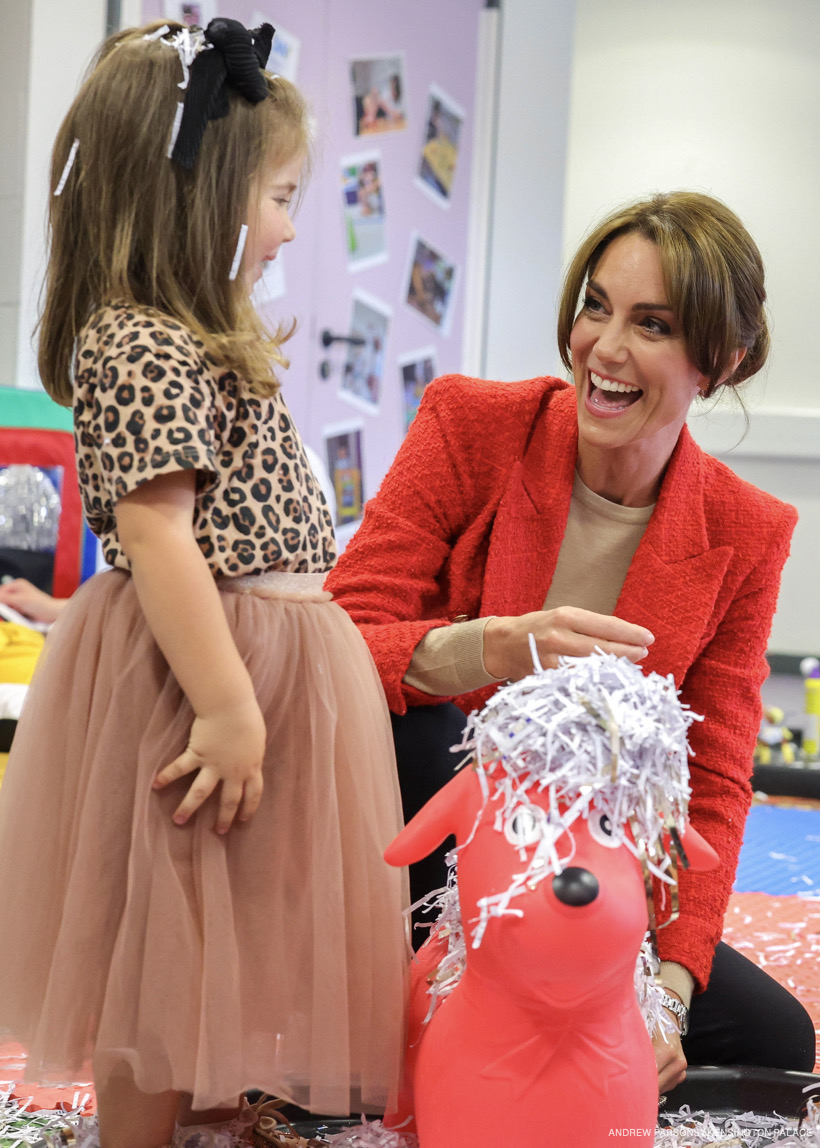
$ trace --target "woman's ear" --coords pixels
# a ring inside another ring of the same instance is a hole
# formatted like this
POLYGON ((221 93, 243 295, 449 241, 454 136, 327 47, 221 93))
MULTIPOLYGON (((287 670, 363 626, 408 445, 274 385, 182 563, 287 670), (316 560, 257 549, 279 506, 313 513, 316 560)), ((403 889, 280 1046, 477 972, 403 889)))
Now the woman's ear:
POLYGON ((719 386, 726 382, 735 372, 745 357, 748 349, 744 347, 740 347, 731 353, 725 370, 721 376, 717 386, 719 386))

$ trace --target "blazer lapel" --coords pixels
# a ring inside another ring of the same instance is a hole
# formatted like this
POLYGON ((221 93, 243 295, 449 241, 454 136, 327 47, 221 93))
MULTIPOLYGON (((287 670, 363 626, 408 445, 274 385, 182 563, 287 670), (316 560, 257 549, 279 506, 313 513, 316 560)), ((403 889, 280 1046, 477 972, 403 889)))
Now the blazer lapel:
POLYGON ((533 427, 533 432, 523 456, 513 467, 495 519, 489 545, 480 611, 482 615, 516 616, 540 609, 553 576, 568 517, 577 451, 577 426, 574 388, 547 393, 533 427))
POLYGON ((710 549, 705 508, 705 481, 701 453, 685 425, 666 472, 657 505, 629 569, 615 611, 618 617, 648 627, 656 637, 642 666, 647 672, 653 670, 666 674, 672 672, 679 688, 688 668, 708 639, 717 597, 734 550, 725 546, 710 549))

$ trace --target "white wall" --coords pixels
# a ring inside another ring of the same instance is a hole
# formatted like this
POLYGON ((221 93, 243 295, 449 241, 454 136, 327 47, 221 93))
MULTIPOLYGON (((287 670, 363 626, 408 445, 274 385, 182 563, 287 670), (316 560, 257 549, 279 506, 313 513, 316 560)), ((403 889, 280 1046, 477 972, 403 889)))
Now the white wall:
POLYGON ((760 245, 766 265, 774 347, 769 366, 747 391, 753 431, 737 451, 724 453, 743 433, 743 422, 721 414, 691 422, 697 438, 745 477, 798 507, 801 517, 786 572, 770 648, 779 652, 820 652, 820 612, 816 590, 820 560, 820 398, 813 331, 820 321, 820 231, 817 224, 820 169, 820 2, 811 0, 578 0, 565 195, 564 250, 566 259, 592 223, 614 205, 659 190, 688 187, 717 195, 741 215, 760 245))
POLYGON ((554 334, 555 303, 560 286, 562 258, 561 235, 564 200, 564 174, 576 0, 501 0, 502 35, 495 185, 495 208, 492 224, 489 305, 484 373, 495 379, 524 378, 555 371, 559 365, 554 334))
MULTIPOLYGON (((37 318, 37 302, 45 267, 45 243, 48 181, 51 148, 59 126, 73 99, 85 69, 105 32, 106 0, 26 0, 20 7, 29 10, 27 65, 20 78, 25 80, 25 158, 22 166, 23 196, 21 228, 22 246, 16 269, 18 321, 16 343, 16 385, 34 388, 40 387, 31 335, 37 318)), ((18 0, 0 0, 3 11, 16 8, 18 0)), ((7 42, 6 54, 12 53, 12 46, 7 42)), ((0 379, 0 383, 10 383, 12 379, 0 379)))
POLYGON ((0 0, 0 24, 3 28, 7 46, 0 75, 0 106, 4 110, 0 120, 0 273, 0 385, 11 385, 15 380, 20 302, 20 273, 22 246, 23 189, 26 149, 27 103, 27 79, 30 48, 31 0, 0 0))

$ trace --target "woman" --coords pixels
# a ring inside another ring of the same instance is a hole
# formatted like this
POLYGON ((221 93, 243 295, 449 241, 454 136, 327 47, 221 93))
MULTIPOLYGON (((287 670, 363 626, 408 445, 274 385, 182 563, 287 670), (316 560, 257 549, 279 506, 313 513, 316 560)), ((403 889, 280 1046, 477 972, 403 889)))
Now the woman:
POLYGON ((693 400, 739 384, 762 368, 768 349, 762 262, 756 246, 735 214, 709 196, 684 192, 661 195, 613 213, 586 239, 569 267, 560 308, 558 343, 575 388, 551 377, 501 384, 451 376, 431 384, 397 459, 327 585, 358 623, 371 648, 394 714, 421 706, 418 717, 394 721, 408 813, 447 778, 445 748, 459 737, 455 707, 433 710, 429 703, 454 700, 462 713, 483 704, 500 680, 520 678, 532 670, 527 635, 534 634, 542 664, 554 665, 559 654, 588 654, 598 645, 664 674, 673 673, 684 701, 707 719, 692 728, 691 819, 723 859, 718 873, 682 875, 680 919, 658 934, 663 982, 677 1021, 685 1031, 691 994, 691 1030, 683 1041, 655 1042, 661 1092, 682 1081, 687 1063, 748 1063, 807 1070, 814 1064, 814 1032, 809 1017, 789 993, 719 940, 751 796, 752 751, 760 719, 759 690, 767 672, 764 654, 796 514, 792 508, 744 482, 696 446, 684 423, 693 400), (417 782, 427 760, 435 760, 438 774, 417 782))

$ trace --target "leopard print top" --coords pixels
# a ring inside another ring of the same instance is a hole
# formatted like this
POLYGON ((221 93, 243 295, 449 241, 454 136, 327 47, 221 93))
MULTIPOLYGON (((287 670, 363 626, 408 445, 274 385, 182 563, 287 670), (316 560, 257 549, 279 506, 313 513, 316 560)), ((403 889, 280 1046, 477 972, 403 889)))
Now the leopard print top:
POLYGON ((118 541, 114 510, 117 500, 158 475, 184 469, 197 470, 193 532, 213 574, 232 576, 279 570, 301 573, 329 571, 336 558, 335 540, 327 506, 281 394, 266 399, 253 395, 243 377, 221 367, 189 329, 173 319, 122 304, 99 309, 80 333, 75 352, 74 424, 78 471, 85 515, 92 531, 100 537, 106 562, 127 571, 130 564, 118 541))

